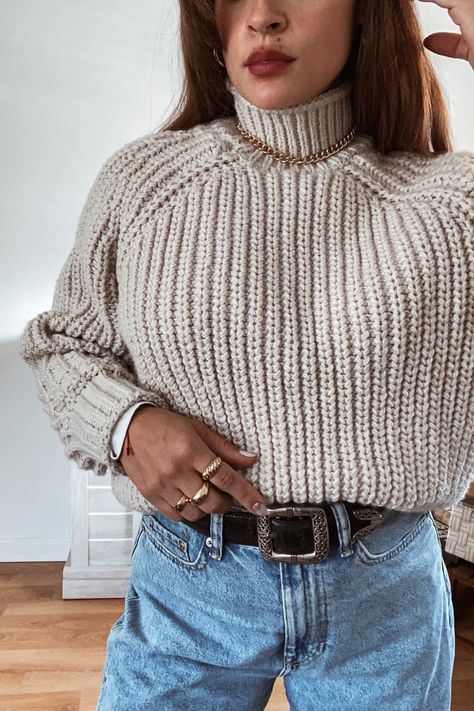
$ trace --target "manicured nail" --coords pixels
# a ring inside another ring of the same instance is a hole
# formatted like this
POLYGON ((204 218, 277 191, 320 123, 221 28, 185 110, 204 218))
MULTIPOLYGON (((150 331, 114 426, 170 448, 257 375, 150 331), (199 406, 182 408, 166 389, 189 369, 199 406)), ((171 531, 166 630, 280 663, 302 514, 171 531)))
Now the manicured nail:
POLYGON ((239 452, 241 455, 251 457, 256 456, 256 453, 254 453, 241 449, 240 448, 239 452))
POLYGON ((266 515, 268 512, 267 508, 264 502, 257 501, 252 507, 252 510, 255 514, 260 515, 266 515))

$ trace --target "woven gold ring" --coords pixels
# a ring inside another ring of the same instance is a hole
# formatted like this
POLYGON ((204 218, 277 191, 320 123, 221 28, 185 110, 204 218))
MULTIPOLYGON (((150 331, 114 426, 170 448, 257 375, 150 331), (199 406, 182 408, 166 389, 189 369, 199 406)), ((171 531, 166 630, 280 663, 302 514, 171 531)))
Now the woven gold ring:
POLYGON ((201 476, 203 481, 207 481, 211 479, 217 472, 223 460, 217 455, 206 467, 204 471, 202 472, 201 476))

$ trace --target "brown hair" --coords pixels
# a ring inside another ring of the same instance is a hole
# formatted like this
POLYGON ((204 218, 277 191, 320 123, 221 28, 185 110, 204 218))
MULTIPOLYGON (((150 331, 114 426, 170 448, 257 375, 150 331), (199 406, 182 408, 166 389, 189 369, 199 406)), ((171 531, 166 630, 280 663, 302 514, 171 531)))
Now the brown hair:
MULTIPOLYGON (((357 25, 349 58, 340 75, 340 81, 349 78, 354 79, 353 94, 354 118, 358 132, 372 137, 376 149, 384 153, 397 150, 426 154, 436 152, 449 152, 453 150, 448 111, 437 77, 424 47, 421 30, 412 0, 357 0, 357 25)), ((218 64, 213 53, 214 48, 222 61, 220 39, 215 20, 214 0, 180 0, 180 40, 183 60, 184 78, 179 100, 169 119, 157 131, 186 129, 222 117, 235 115, 233 100, 225 85, 226 69, 218 64)))

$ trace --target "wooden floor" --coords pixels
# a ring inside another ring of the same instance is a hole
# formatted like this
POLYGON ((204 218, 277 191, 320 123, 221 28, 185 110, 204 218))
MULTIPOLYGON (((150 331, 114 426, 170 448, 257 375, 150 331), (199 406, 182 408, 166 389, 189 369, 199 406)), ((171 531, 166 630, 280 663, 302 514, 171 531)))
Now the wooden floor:
MULTIPOLYGON (((106 640, 110 627, 123 610, 123 599, 111 600, 61 600, 63 562, 41 563, 0 563, 0 711, 94 711, 100 687, 106 640)), ((460 586, 455 596, 456 630, 456 658, 453 681, 453 700, 452 711, 474 711, 474 588, 460 586)), ((275 684, 267 711, 289 711, 280 677, 275 684)))

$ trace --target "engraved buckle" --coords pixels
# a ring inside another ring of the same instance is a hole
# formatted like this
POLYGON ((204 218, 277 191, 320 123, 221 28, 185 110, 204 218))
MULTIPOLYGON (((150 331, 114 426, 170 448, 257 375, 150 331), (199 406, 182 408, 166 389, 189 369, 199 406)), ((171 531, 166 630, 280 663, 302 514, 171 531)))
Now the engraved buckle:
POLYGON ((323 508, 316 506, 277 506, 273 507, 267 505, 268 514, 257 516, 257 533, 260 552, 265 559, 276 562, 303 563, 318 562, 327 558, 329 546, 329 530, 327 521, 326 512, 323 508), (306 516, 311 517, 314 543, 314 550, 308 553, 294 554, 278 553, 273 550, 271 520, 273 516, 291 518, 299 516, 306 516))
POLYGON ((379 527, 381 526, 383 517, 383 511, 379 509, 370 507, 366 507, 356 510, 352 510, 352 515, 359 520, 370 521, 369 525, 362 528, 357 531, 352 535, 351 542, 354 542, 360 538, 365 536, 371 533, 379 527))

